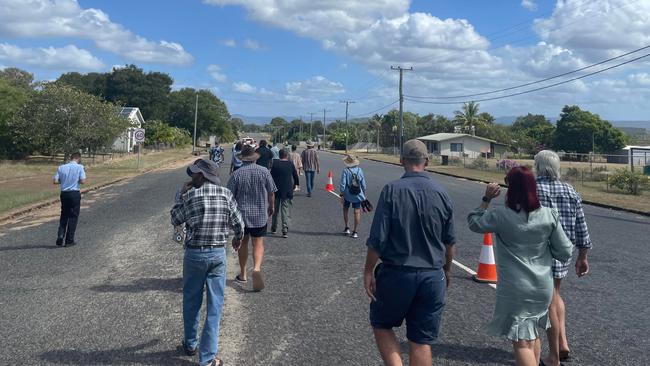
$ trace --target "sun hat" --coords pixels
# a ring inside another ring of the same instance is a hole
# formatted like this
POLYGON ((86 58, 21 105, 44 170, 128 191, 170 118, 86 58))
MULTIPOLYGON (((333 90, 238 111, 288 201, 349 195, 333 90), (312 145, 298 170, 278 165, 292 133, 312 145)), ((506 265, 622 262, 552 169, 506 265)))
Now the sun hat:
POLYGON ((352 155, 347 155, 342 159, 345 165, 350 168, 356 166, 358 166, 360 163, 359 159, 356 156, 352 155))
POLYGON ((421 141, 416 139, 412 139, 403 144, 402 158, 409 159, 428 159, 428 153, 426 145, 421 141))
POLYGON ((241 161, 252 162, 253 162, 259 159, 260 155, 261 154, 257 153, 253 147, 249 145, 243 147, 238 157, 241 161))
POLYGON ((314 147, 315 145, 315 143, 313 141, 309 140, 306 141, 306 146, 309 147, 314 147))
POLYGON ((188 175, 200 173, 209 181, 215 184, 220 184, 220 181, 218 177, 218 166, 214 162, 203 159, 197 159, 194 163, 187 168, 188 175))

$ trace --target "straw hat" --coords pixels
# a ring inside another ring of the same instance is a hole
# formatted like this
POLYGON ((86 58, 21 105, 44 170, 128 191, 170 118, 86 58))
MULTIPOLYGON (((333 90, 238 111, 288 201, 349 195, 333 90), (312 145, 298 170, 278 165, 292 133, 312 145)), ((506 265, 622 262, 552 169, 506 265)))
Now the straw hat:
POLYGON ((314 147, 315 145, 315 143, 313 141, 309 140, 306 141, 306 146, 309 147, 314 147))
POLYGON ((242 149, 238 157, 241 161, 252 162, 253 162, 259 159, 260 155, 261 154, 257 153, 253 147, 249 145, 245 145, 242 149))
POLYGON ((343 159, 344 164, 348 167, 351 167, 358 166, 360 163, 359 159, 356 156, 352 155, 346 155, 343 159))

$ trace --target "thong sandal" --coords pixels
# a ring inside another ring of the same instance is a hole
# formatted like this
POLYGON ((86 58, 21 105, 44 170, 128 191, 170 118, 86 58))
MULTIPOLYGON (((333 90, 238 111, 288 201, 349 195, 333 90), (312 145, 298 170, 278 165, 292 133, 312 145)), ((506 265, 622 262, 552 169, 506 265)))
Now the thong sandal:
POLYGON ((560 351, 559 353, 559 357, 560 361, 567 362, 571 361, 570 351, 560 351))

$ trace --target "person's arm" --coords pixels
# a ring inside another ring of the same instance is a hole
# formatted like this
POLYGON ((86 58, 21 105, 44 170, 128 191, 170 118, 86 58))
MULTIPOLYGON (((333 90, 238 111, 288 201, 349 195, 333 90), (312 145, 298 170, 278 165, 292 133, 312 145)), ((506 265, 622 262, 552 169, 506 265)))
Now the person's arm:
POLYGON ((271 216, 274 214, 275 204, 275 193, 278 190, 272 178, 270 173, 267 172, 266 188, 267 192, 268 200, 268 215, 271 216))
POLYGON ((314 157, 316 168, 317 175, 318 174, 320 174, 320 168, 318 155, 314 150, 314 157))
POLYGON ((447 219, 444 224, 441 239, 445 246, 445 262, 443 269, 445 273, 446 283, 447 287, 449 287, 451 280, 451 272, 453 261, 455 254, 455 248, 456 238, 454 224, 454 210, 450 199, 445 195, 445 200, 448 214, 447 219))
POLYGON ((374 269, 379 259, 379 255, 375 250, 368 246, 366 259, 364 269, 364 285, 365 291, 367 295, 372 301, 377 301, 374 295, 376 288, 376 280, 374 276, 374 269))
POLYGON ((295 168, 292 163, 292 173, 294 184, 293 188, 299 187, 300 183, 299 176, 296 168, 295 168))
POLYGON ((575 239, 575 245, 578 249, 578 256, 576 260, 575 267, 577 276, 581 277, 585 275, 589 272, 588 251, 592 248, 592 242, 591 242, 585 217, 580 198, 578 197, 576 204, 575 239))
POLYGON ((550 248, 553 258, 561 262, 566 262, 571 258, 573 247, 573 245, 566 235, 559 219, 559 213, 554 208, 552 212, 555 221, 554 224, 554 229, 551 233, 549 240, 550 244, 550 248))
POLYGON ((341 175, 341 177, 339 187, 340 196, 343 197, 345 192, 347 188, 348 174, 348 168, 344 169, 341 175))
POLYGON ((60 184, 60 175, 59 170, 58 168, 53 178, 53 184, 56 185, 60 184))
POLYGON ((244 235, 244 224, 243 219, 241 213, 238 208, 236 200, 231 194, 228 199, 229 208, 230 216, 230 225, 234 232, 234 236, 232 242, 232 246, 235 251, 239 250, 242 244, 242 239, 244 235))
POLYGON ((445 264, 443 267, 444 273, 445 271, 446 284, 447 288, 449 287, 451 280, 451 272, 453 261, 455 254, 455 245, 453 244, 445 244, 445 250, 446 248, 445 257, 445 264))
POLYGON ((184 200, 174 205, 170 212, 171 216, 171 222, 173 226, 178 226, 186 222, 188 217, 186 202, 184 200))
POLYGON ((80 175, 79 179, 79 183, 82 184, 86 184, 87 181, 86 176, 85 169, 82 165, 81 167, 80 175))
POLYGON ((484 233, 493 232, 497 229, 498 223, 498 218, 493 210, 487 210, 492 199, 500 195, 500 186, 496 183, 490 183, 486 188, 485 196, 488 201, 482 201, 479 208, 469 213, 467 220, 471 231, 479 233, 484 233))

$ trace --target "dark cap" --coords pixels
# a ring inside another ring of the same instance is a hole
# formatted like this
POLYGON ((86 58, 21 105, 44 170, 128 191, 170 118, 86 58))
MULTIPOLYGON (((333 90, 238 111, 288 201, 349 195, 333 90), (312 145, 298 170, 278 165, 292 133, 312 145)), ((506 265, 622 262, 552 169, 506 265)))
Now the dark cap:
POLYGON ((195 173, 200 173, 209 181, 215 184, 220 184, 220 181, 218 177, 218 166, 214 162, 203 159, 197 159, 193 164, 188 167, 187 172, 197 174, 195 173))
POLYGON ((403 148, 402 154, 402 158, 409 159, 428 159, 428 153, 426 145, 420 140, 413 139, 404 143, 403 148))

